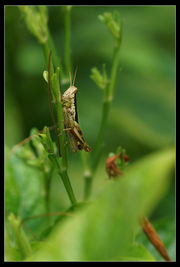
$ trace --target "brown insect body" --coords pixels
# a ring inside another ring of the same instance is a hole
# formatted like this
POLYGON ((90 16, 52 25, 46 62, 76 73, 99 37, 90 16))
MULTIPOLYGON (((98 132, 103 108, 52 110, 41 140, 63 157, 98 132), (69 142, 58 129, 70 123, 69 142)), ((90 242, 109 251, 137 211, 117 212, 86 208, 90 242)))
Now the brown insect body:
POLYGON ((71 149, 73 152, 77 152, 79 150, 84 150, 88 152, 90 151, 90 148, 85 141, 79 124, 78 123, 77 109, 76 102, 76 97, 77 89, 74 85, 72 86, 71 86, 66 90, 62 96, 63 111, 64 117, 64 125, 67 132, 68 137, 71 149))

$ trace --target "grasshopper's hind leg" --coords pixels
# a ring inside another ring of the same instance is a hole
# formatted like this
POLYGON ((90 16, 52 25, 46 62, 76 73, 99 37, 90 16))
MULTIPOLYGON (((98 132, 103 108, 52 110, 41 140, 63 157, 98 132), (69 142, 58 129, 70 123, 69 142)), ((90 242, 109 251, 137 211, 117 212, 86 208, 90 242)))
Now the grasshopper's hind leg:
MULTIPOLYGON (((73 129, 71 128, 66 128, 62 130, 64 131, 62 132, 66 132, 67 130, 67 132, 73 129)), ((62 134, 63 133, 59 133, 58 136, 61 136, 62 134)))

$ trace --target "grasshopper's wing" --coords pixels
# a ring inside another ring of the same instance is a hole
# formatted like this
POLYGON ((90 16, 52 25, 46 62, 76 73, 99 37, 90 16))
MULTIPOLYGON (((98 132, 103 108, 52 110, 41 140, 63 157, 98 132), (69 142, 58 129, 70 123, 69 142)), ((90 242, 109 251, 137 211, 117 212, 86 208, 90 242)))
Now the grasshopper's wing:
POLYGON ((65 129, 68 129, 67 132, 66 132, 70 147, 72 151, 72 152, 76 152, 78 151, 78 147, 77 142, 75 138, 71 132, 70 131, 71 127, 72 129, 73 122, 69 115, 65 112, 64 113, 64 123, 65 129))
POLYGON ((74 99, 75 113, 75 120, 78 124, 78 116, 77 107, 76 94, 75 95, 74 99))
POLYGON ((74 125, 75 127, 73 129, 73 134, 75 137, 77 141, 77 146, 79 150, 83 150, 82 149, 88 152, 90 151, 90 148, 85 141, 83 134, 79 125, 75 120, 74 125))
POLYGON ((74 152, 75 153, 76 151, 77 153, 78 149, 79 151, 77 142, 73 135, 69 132, 67 132, 67 134, 69 142, 70 147, 73 153, 74 152))

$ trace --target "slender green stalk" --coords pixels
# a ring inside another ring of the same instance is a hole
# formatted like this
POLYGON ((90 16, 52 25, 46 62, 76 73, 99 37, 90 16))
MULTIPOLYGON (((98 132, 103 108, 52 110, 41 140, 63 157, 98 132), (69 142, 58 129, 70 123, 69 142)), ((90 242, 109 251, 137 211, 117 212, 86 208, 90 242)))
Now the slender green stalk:
POLYGON ((67 171, 66 167, 65 169, 62 163, 62 158, 59 158, 55 152, 54 149, 54 145, 51 138, 49 131, 49 130, 46 126, 44 129, 44 133, 40 135, 40 140, 43 145, 45 149, 48 154, 48 157, 52 162, 56 169, 62 180, 66 190, 69 198, 73 206, 77 202, 71 185, 67 172, 67 171))
POLYGON ((74 205, 78 202, 77 201, 74 194, 70 181, 67 171, 65 171, 61 173, 61 177, 62 179, 67 192, 68 192, 69 198, 71 201, 72 205, 74 205))
MULTIPOLYGON (((52 82, 52 93, 54 96, 56 107, 58 121, 59 131, 61 134, 60 142, 61 154, 61 166, 55 154, 54 155, 54 160, 56 164, 57 168, 67 192, 71 202, 73 205, 77 202, 69 179, 67 172, 67 162, 66 143, 66 139, 64 131, 63 114, 61 99, 61 95, 59 81, 59 68, 57 68, 55 73, 53 73, 51 78, 52 82)), ((49 60, 49 73, 50 71, 51 55, 50 53, 49 60)))
POLYGON ((13 232, 17 245, 18 246, 20 251, 22 251, 24 257, 27 257, 31 255, 32 251, 29 241, 27 238, 27 237, 21 226, 21 223, 19 218, 15 217, 13 213, 11 213, 8 217, 8 219, 12 228, 13 232))
POLYGON ((48 32, 48 39, 47 44, 50 50, 52 50, 52 56, 55 68, 59 67, 60 69, 59 75, 60 77, 60 81, 64 79, 65 77, 65 76, 62 65, 60 58, 57 54, 55 46, 52 38, 50 32, 48 32))
POLYGON ((109 86, 108 89, 106 99, 106 101, 108 101, 112 102, 113 97, 114 93, 115 86, 117 74, 117 72, 119 61, 120 44, 117 46, 115 46, 114 51, 113 61, 111 73, 110 80, 111 81, 109 86))
POLYGON ((84 175, 85 180, 84 193, 84 199, 85 201, 89 199, 91 192, 93 177, 92 173, 90 171, 89 173, 85 175, 85 172, 84 175))
POLYGON ((52 92, 54 96, 56 108, 57 117, 57 121, 60 135, 60 140, 58 135, 58 139, 60 143, 60 144, 57 145, 60 147, 59 150, 61 149, 61 153, 62 157, 63 168, 66 169, 68 168, 67 154, 66 147, 66 138, 64 130, 64 121, 62 105, 61 100, 61 93, 59 79, 59 67, 57 67, 55 73, 53 73, 52 78, 52 92))
POLYGON ((90 166, 89 165, 89 154, 87 152, 83 151, 80 152, 81 156, 81 159, 83 164, 84 170, 85 187, 84 190, 84 200, 88 200, 87 199, 89 195, 89 191, 88 193, 89 187, 90 189, 89 182, 90 184, 92 180, 91 177, 92 175, 90 166))
POLYGON ((118 66, 119 60, 120 43, 119 46, 115 46, 112 66, 109 86, 106 87, 104 91, 104 101, 103 105, 101 122, 99 131, 94 151, 93 159, 91 168, 91 172, 89 173, 88 177, 85 177, 85 190, 84 188, 85 194, 86 201, 89 197, 91 192, 93 179, 99 163, 101 156, 103 144, 103 140, 107 123, 111 104, 113 97, 114 92, 118 66))
MULTIPOLYGON (((43 44, 42 45, 42 46, 44 54, 45 60, 46 68, 48 68, 49 58, 50 49, 47 42, 43 44)), ((51 68, 53 71, 52 67, 51 68)))
POLYGON ((71 6, 66 6, 65 9, 65 62, 66 76, 69 77, 69 73, 71 73, 71 57, 70 40, 70 35, 71 27, 70 29, 71 23, 71 6))
POLYGON ((102 113, 102 117, 99 131, 95 147, 95 151, 94 154, 92 167, 93 173, 95 172, 98 165, 100 159, 100 155, 103 144, 103 139, 108 119, 109 112, 114 93, 116 78, 117 74, 117 70, 119 61, 119 56, 120 46, 116 47, 115 47, 114 51, 113 62, 111 71, 110 82, 109 86, 106 87, 104 93, 104 100, 102 113))
POLYGON ((70 200, 73 206, 74 205, 78 202, 77 201, 74 194, 69 178, 68 173, 67 175, 67 171, 62 169, 57 158, 55 157, 54 156, 54 160, 56 164, 58 171, 58 172, 62 179, 64 185, 68 194, 70 200))
POLYGON ((62 106, 60 102, 57 106, 56 104, 57 115, 59 131, 61 135, 60 138, 60 144, 62 156, 63 167, 66 169, 68 168, 67 151, 66 144, 66 138, 64 130, 63 116, 62 111, 62 106))
POLYGON ((94 152, 92 167, 92 172, 95 173, 98 165, 99 164, 100 156, 103 145, 103 139, 105 131, 106 126, 107 124, 108 116, 110 108, 111 101, 104 101, 103 106, 102 113, 102 117, 99 131, 95 147, 94 152))
MULTIPOLYGON (((44 139, 44 144, 47 151, 49 155, 49 157, 55 164, 59 174, 60 175, 72 205, 76 204, 76 200, 69 178, 67 172, 67 164, 66 145, 66 141, 65 134, 63 130, 64 129, 62 104, 61 101, 61 96, 59 80, 59 70, 58 66, 55 73, 53 70, 53 64, 51 64, 51 50, 50 52, 48 62, 48 82, 49 94, 49 98, 50 104, 51 102, 51 93, 53 96, 53 98, 55 102, 58 121, 59 131, 61 135, 60 142, 59 144, 59 137, 57 133, 58 142, 59 158, 57 158, 57 156, 55 152, 54 151, 52 141, 48 129, 46 129, 46 135, 40 135, 45 138, 44 139), (51 82, 51 87, 50 84, 50 80, 51 82)), ((53 120, 54 122, 54 116, 52 110, 51 104, 50 105, 50 109, 52 114, 53 120)), ((44 46, 45 55, 45 57, 48 50, 46 46, 44 46)), ((56 124, 55 122, 55 127, 57 130, 56 124)))
MULTIPOLYGON (((52 174, 53 168, 51 168, 51 169, 48 173, 44 173, 44 180, 45 196, 45 201, 46 213, 49 213, 50 211, 50 194, 52 181, 51 177, 52 179, 52 174)), ((48 217, 48 222, 50 225, 50 217, 48 217)))

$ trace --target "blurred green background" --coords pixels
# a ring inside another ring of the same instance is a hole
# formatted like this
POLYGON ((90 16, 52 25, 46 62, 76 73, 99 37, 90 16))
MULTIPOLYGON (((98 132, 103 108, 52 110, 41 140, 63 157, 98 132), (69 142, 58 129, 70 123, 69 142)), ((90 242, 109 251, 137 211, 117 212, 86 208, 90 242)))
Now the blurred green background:
MULTIPOLYGON (((104 141, 105 145, 103 158, 101 162, 102 169, 104 172, 104 160, 108 153, 115 150, 119 144, 125 148, 132 162, 144 155, 159 149, 167 147, 175 143, 175 6, 169 6, 77 6, 73 6, 71 14, 71 23, 72 27, 71 36, 72 59, 74 71, 78 65, 78 71, 76 80, 79 118, 81 126, 88 144, 93 148, 96 138, 101 117, 102 93, 90 78, 92 67, 102 68, 102 64, 106 64, 107 72, 111 68, 113 45, 112 39, 105 26, 98 20, 97 16, 105 12, 119 11, 120 15, 124 22, 122 45, 120 55, 120 61, 116 88, 104 141)), ((42 74, 45 69, 45 62, 41 46, 27 28, 22 15, 16 6, 6 6, 5 11, 5 121, 5 142, 10 148, 28 136, 31 128, 36 127, 41 130, 45 125, 52 125, 49 109, 47 85, 43 78, 42 74)), ((64 60, 64 12, 62 7, 48 6, 49 28, 59 56, 64 60)), ((160 213, 171 215, 174 210, 174 180, 172 180, 172 186, 154 216, 160 216, 160 213)), ((70 155, 72 172, 75 177, 79 175, 80 166, 79 155, 70 155)), ((78 185, 73 181, 76 191, 78 185)))

